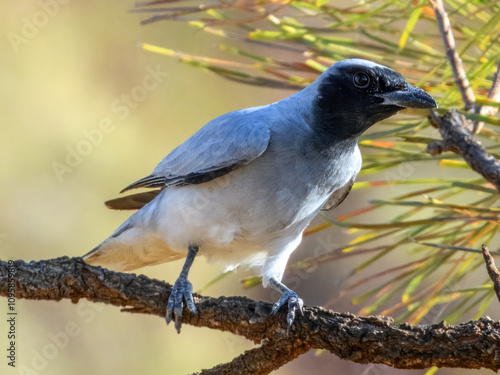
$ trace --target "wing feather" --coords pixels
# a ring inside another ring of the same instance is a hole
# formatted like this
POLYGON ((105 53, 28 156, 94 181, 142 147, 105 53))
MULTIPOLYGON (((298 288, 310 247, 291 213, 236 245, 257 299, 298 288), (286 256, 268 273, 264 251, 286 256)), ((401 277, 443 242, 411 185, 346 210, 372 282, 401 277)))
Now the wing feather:
POLYGON ((322 209, 322 211, 326 211, 331 210, 335 208, 342 203, 350 192, 351 190, 355 180, 355 175, 348 183, 333 193, 325 204, 322 209))
POLYGON ((170 186, 180 186, 204 183, 225 175, 240 166, 248 163, 261 155, 268 147, 271 133, 267 123, 269 119, 259 115, 260 109, 265 107, 257 107, 229 113, 212 120, 187 140, 175 149, 161 161, 151 174, 135 182, 123 189, 120 193, 137 188, 164 188, 170 186))
POLYGON ((166 179, 162 176, 158 176, 150 175, 148 176, 143 178, 129 185, 120 191, 120 193, 123 193, 129 190, 135 189, 138 188, 152 188, 161 187, 165 186, 166 179))

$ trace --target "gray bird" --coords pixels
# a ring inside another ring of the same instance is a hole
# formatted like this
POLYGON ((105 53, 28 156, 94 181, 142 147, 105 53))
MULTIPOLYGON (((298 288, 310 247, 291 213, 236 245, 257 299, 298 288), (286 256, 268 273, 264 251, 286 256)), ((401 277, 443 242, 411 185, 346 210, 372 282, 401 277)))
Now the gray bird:
POLYGON ((289 329, 294 320, 296 311, 302 312, 302 301, 297 294, 281 282, 289 256, 301 242, 302 233, 319 211, 332 209, 339 205, 349 193, 362 162, 357 137, 377 122, 393 115, 405 108, 434 108, 438 104, 424 91, 411 85, 398 73, 384 66, 360 58, 336 62, 306 88, 287 98, 272 104, 228 113, 211 121, 164 158, 150 175, 126 187, 122 192, 138 188, 155 188, 147 192, 132 195, 105 202, 110 209, 139 209, 108 238, 84 257, 88 263, 122 271, 129 271, 145 266, 186 258, 181 272, 174 285, 167 303, 166 322, 174 319, 176 330, 180 331, 184 299, 189 310, 196 314, 188 273, 197 254, 204 255, 210 261, 222 261, 229 269, 242 264, 251 267, 261 276, 263 287, 270 286, 282 294, 271 310, 275 314, 283 304, 288 306, 287 322, 289 329))

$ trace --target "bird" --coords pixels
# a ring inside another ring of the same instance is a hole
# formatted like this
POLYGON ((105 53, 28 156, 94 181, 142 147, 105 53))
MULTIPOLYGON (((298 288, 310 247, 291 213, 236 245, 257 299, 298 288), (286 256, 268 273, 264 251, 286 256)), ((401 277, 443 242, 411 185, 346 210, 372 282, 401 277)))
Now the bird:
POLYGON ((262 285, 276 290, 282 295, 270 311, 275 315, 283 305, 287 309, 286 320, 288 333, 297 314, 302 314, 303 300, 281 281, 290 255, 300 244, 303 232, 320 210, 331 210, 340 205, 349 193, 362 164, 361 154, 358 145, 358 137, 374 124, 389 117, 406 108, 434 108, 438 105, 427 92, 408 83, 402 75, 383 65, 363 59, 348 59, 335 62, 311 83, 300 91, 280 101, 267 105, 239 110, 222 115, 209 122, 165 157, 149 175, 125 187, 121 193, 142 187, 150 190, 107 201, 107 208, 137 210, 110 236, 83 257, 86 262, 119 271, 126 271, 185 258, 184 263, 166 304, 166 323, 174 322, 175 329, 180 333, 184 306, 196 315, 192 284, 187 277, 197 255, 204 255, 208 261, 222 262, 228 270, 241 266, 249 267, 262 277, 262 285))

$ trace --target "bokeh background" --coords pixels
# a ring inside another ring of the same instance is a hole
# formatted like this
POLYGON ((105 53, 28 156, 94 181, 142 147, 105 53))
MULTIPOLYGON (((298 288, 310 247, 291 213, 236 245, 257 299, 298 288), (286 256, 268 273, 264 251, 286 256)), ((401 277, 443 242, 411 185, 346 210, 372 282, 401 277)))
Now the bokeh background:
MULTIPOLYGON (((137 47, 137 43, 146 43, 213 57, 220 56, 217 36, 199 32, 181 22, 166 22, 140 26, 141 15, 128 12, 134 5, 132 1, 90 1, 5 2, 0 6, 3 21, 0 25, 0 106, 1 110, 0 157, 0 258, 31 260, 82 255, 99 243, 124 221, 128 213, 107 210, 102 204, 128 184, 148 174, 165 155, 211 119, 232 110, 270 103, 290 95, 293 91, 256 87, 229 81, 182 64, 174 59, 148 52, 137 47), (156 77, 155 85, 143 85, 148 76, 156 77)), ((39 302, 18 300, 18 369, 9 368, 2 354, 0 373, 41 374, 125 374, 148 373, 187 374, 230 360, 253 344, 229 333, 184 326, 180 335, 156 317, 122 313, 117 308, 86 302, 39 302), (67 342, 61 338, 66 329, 73 334, 67 342)), ((348 259, 323 265, 293 286, 308 305, 328 305, 338 311, 358 311, 349 298, 339 298, 339 290, 357 260, 348 259)), ((364 366, 340 360, 329 353, 318 354, 312 351, 279 370, 276 374, 398 374, 407 372, 382 366, 364 366)), ((239 280, 249 272, 230 275, 203 292, 208 295, 245 295, 255 299, 272 300, 271 292, 260 287, 244 290, 239 280)), ((348 239, 345 231, 331 227, 320 236, 307 238, 293 256, 294 260, 305 258, 314 249, 325 244, 340 245, 348 239)), ((190 276, 195 289, 200 289, 221 272, 220 265, 207 264, 201 256, 196 261, 190 276)), ((138 270, 148 276, 174 282, 182 265, 181 261, 138 270)), ((367 191, 356 191, 337 211, 339 215, 367 203, 367 191)), ((0 319, 0 348, 7 347, 5 318, 0 319)), ((443 370, 441 374, 461 374, 484 373, 480 371, 443 370)), ((486 311, 496 320, 500 317, 495 306, 486 311)), ((6 302, 0 299, 1 311, 6 311, 6 302)))

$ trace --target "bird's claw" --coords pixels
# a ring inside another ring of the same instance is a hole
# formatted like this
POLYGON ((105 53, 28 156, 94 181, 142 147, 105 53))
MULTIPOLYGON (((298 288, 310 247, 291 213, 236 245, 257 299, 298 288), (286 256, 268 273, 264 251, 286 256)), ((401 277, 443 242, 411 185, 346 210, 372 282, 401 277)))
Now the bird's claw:
POLYGON ((278 301, 272 306, 271 314, 276 314, 279 309, 286 304, 288 305, 287 322, 287 330, 286 334, 289 335, 290 328, 294 321, 296 313, 297 308, 301 316, 303 315, 303 301, 295 292, 291 290, 286 290, 282 295, 278 301))
POLYGON ((175 321, 174 326, 179 334, 182 324, 182 314, 184 303, 183 301, 185 298, 188 309, 195 314, 197 313, 193 298, 192 293, 193 288, 191 283, 187 279, 183 278, 178 278, 174 284, 170 295, 167 303, 167 307, 165 319, 168 325, 173 319, 175 321))

